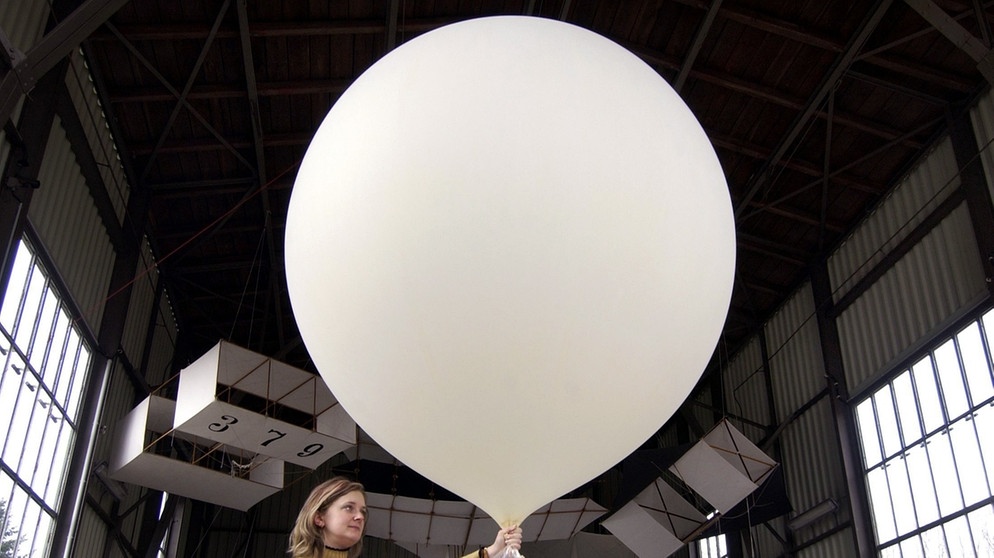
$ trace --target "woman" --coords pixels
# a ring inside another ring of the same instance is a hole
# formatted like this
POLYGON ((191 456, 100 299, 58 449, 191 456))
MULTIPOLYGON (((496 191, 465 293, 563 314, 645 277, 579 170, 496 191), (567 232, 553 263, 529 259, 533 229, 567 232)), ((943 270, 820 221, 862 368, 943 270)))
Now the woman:
MULTIPOLYGON (((360 556, 366 524, 367 512, 363 485, 340 476, 321 483, 313 489, 299 512, 290 536, 289 552, 292 558, 354 558, 360 556)), ((499 530, 493 544, 463 558, 495 558, 506 548, 520 549, 522 537, 521 531, 516 525, 499 530)))

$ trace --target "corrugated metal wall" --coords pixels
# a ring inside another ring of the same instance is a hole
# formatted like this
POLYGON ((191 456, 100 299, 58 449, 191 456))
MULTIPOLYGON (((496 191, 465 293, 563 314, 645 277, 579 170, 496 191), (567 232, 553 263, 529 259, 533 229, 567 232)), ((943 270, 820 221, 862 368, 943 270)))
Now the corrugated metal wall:
MULTIPOLYGON (((797 410, 810 403, 824 390, 827 385, 818 328, 815 318, 815 305, 810 283, 804 283, 765 326, 777 419, 782 422, 789 419, 797 410)), ((779 457, 784 472, 790 503, 797 513, 827 498, 846 498, 846 485, 841 474, 841 462, 838 457, 839 449, 834 422, 827 399, 822 399, 784 429, 778 441, 779 457)), ((760 540, 764 543, 762 556, 779 554, 784 549, 772 536, 760 540)), ((811 539, 811 533, 801 532, 797 542, 811 539)), ((782 522, 777 522, 779 528, 783 529, 782 522)), ((835 556, 851 555, 847 552, 835 556)))
POLYGON ((56 117, 42 161, 38 179, 41 185, 34 193, 28 212, 28 219, 58 269, 61 277, 83 315, 87 326, 93 333, 98 330, 115 258, 114 249, 99 216, 93 199, 83 178, 67 137, 61 126, 61 120, 56 117))
MULTIPOLYGON (((158 273, 155 267, 155 260, 140 257, 134 271, 128 317, 122 336, 121 345, 133 366, 137 368, 140 366, 150 320, 159 318, 152 316, 159 310, 155 303, 156 284, 158 280, 158 273)), ((149 255, 143 251, 142 256, 149 255)))
MULTIPOLYGON (((774 417, 770 417, 770 406, 767 373, 764 366, 761 341, 758 335, 737 352, 723 371, 723 391, 726 401, 725 406, 731 414, 764 425, 775 424, 774 417)), ((755 528, 750 530, 750 540, 744 542, 752 551, 752 556, 777 556, 784 551, 782 543, 765 528, 755 528)), ((758 442, 766 437, 769 432, 765 429, 731 418, 732 425, 754 442, 758 442)), ((780 456, 771 456, 776 460, 780 456)))
MULTIPOLYGON (((838 321, 849 393, 855 393, 893 366, 896 361, 959 313, 970 308, 973 300, 986 294, 986 286, 968 210, 964 202, 855 302, 843 312, 838 321)), ((836 300, 843 295, 917 225, 961 184, 951 141, 947 138, 940 143, 894 190, 875 212, 867 218, 829 259, 828 265, 836 300)))
MULTIPOLYGON (((725 410, 730 413, 760 424, 771 424, 766 372, 763 365, 762 353, 759 338, 754 338, 750 343, 738 352, 722 374, 723 389, 725 400, 725 410)), ((752 440, 760 440, 767 433, 754 426, 740 421, 733 421, 736 428, 752 440)))
POLYGON ((831 536, 819 542, 817 545, 804 548, 795 555, 798 558, 835 558, 856 556, 858 555, 852 541, 853 541, 852 535, 847 531, 842 531, 831 536))
POLYGON ((690 413, 693 417, 702 427, 705 431, 709 430, 712 425, 716 424, 721 417, 721 408, 715 405, 714 398, 710 390, 704 390, 693 394, 692 399, 700 404, 689 406, 690 413))
MULTIPOLYGON (((780 540, 775 537, 767 527, 761 527, 750 530, 751 542, 749 547, 752 552, 746 556, 763 557, 773 557, 782 555, 784 551, 784 547, 780 540)), ((783 527, 777 526, 778 531, 777 536, 782 536, 783 527)))
POLYGON ((939 143, 927 158, 918 164, 910 174, 832 255, 828 262, 829 273, 836 302, 842 296, 876 264, 914 229, 919 223, 960 185, 956 164, 951 141, 947 138, 939 143))
MULTIPOLYGON (((151 342, 151 346, 147 349, 149 353, 145 376, 149 383, 153 385, 161 384, 178 372, 174 368, 173 356, 175 352, 178 330, 174 314, 167 293, 164 293, 158 303, 154 326, 155 330, 151 342)), ((142 262, 144 262, 145 269, 150 269, 154 262, 148 242, 144 245, 142 262)), ((156 281, 158 281, 157 270, 156 273, 156 281)), ((140 262, 139 267, 143 266, 140 262)))
POLYGON ((826 387, 824 364, 815 314, 815 306, 810 283, 805 283, 765 326, 772 377, 774 396, 778 418, 782 420, 806 403, 826 387))
POLYGON ((657 432, 656 440, 660 447, 674 447, 680 445, 679 436, 676 429, 670 428, 658 433, 657 432))
POLYGON ((26 51, 38 41, 43 35, 44 28, 49 12, 49 0, 19 0, 0 3, 0 24, 11 44, 22 52, 26 51))
POLYGON ((83 126, 91 132, 86 135, 90 149, 97 163, 110 200, 114 207, 119 222, 123 221, 131 188, 127 181, 122 163, 90 73, 82 54, 77 50, 72 54, 70 67, 67 73, 66 85, 83 126))
POLYGON ((955 317, 972 308, 974 300, 986 295, 986 285, 968 209, 961 205, 838 317, 838 322, 847 380, 851 394, 859 393, 864 386, 892 368, 895 364, 955 317))
MULTIPOLYGON (((92 463, 94 467, 109 460, 118 420, 131 409, 136 402, 136 397, 142 398, 119 361, 114 361, 111 371, 105 402, 100 420, 100 427, 96 438, 92 463)), ((158 514, 160 503, 158 498, 147 499, 151 490, 137 485, 124 485, 127 491, 125 497, 115 505, 114 497, 98 482, 91 482, 88 487, 88 496, 106 513, 116 513, 118 521, 117 526, 122 536, 132 547, 136 547, 141 530, 141 521, 149 506, 153 507, 153 513, 158 514)), ((80 525, 81 532, 76 536, 102 540, 106 539, 108 547, 112 549, 112 556, 131 556, 121 548, 121 545, 114 534, 114 528, 99 521, 80 525)), ((78 553, 74 556, 94 556, 99 554, 78 553)), ((84 509, 93 512, 93 505, 86 505, 84 509)))
MULTIPOLYGON (((93 453, 92 468, 108 461, 113 443, 117 422, 135 404, 136 391, 121 363, 115 361, 111 368, 105 400, 101 415, 93 453)), ((118 527, 126 539, 137 542, 141 518, 146 506, 155 504, 144 499, 147 489, 132 485, 126 486, 126 496, 114 508, 114 497, 100 482, 91 482, 88 488, 88 495, 96 501, 101 509, 107 512, 115 512, 119 510, 131 510, 119 516, 118 527)), ((111 547, 119 548, 110 528, 102 522, 87 524, 85 536, 82 523, 76 537, 82 536, 107 539, 111 547)), ((89 554, 76 552, 75 556, 92 556, 89 554)), ((84 509, 92 511, 92 505, 85 505, 84 509)))
MULTIPOLYGON (((820 401, 786 427, 781 437, 781 451, 787 488, 791 503, 796 513, 803 512, 827 498, 834 498, 840 502, 848 501, 847 486, 843 473, 843 466, 830 402, 827 398, 820 401)), ((803 533, 807 539, 816 533, 803 533)), ((827 527, 823 523, 816 526, 822 529, 827 527)))
POLYGON ((87 506, 84 506, 79 516, 79 522, 76 536, 73 542, 73 555, 83 557, 94 557, 103 556, 104 543, 105 539, 103 535, 103 522, 96 512, 87 506))
POLYGON ((971 120, 973 127, 976 141, 980 150, 980 158, 982 162, 989 191, 989 195, 994 199, 994 95, 989 91, 971 111, 971 120))

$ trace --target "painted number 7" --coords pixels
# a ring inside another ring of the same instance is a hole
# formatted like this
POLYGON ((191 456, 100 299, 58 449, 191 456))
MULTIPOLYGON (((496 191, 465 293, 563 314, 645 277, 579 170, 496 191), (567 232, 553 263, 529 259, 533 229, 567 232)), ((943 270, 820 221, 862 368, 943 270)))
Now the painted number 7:
POLYGON ((271 434, 276 434, 276 436, 266 440, 259 445, 264 447, 275 441, 280 439, 287 434, 274 429, 270 429, 269 432, 271 434))

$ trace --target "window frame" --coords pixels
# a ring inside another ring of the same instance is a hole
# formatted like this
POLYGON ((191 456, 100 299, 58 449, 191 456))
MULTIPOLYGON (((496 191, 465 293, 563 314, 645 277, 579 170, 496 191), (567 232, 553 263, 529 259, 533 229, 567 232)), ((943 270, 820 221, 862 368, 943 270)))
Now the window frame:
POLYGON ((0 499, 4 500, 6 517, 0 518, 4 534, 14 533, 16 539, 11 550, 14 556, 47 555, 50 551, 63 500, 75 447, 80 439, 80 415, 95 354, 95 346, 76 309, 52 270, 52 264, 26 235, 19 240, 15 252, 8 262, 10 269, 0 306, 0 360, 4 365, 0 378, 0 405, 13 409, 10 416, 3 419, 6 432, 0 440, 0 499))
POLYGON ((939 544, 947 554, 952 547, 969 542, 975 552, 987 551, 994 528, 994 442, 985 442, 978 421, 994 425, 994 306, 978 311, 935 340, 853 403, 852 411, 856 427, 868 503, 878 555, 901 555, 903 549, 928 555, 939 544), (986 376, 976 368, 979 362, 987 364, 986 376), (965 354, 964 343, 968 341, 974 343, 965 354), (987 489, 976 497, 980 480, 980 490, 987 489))

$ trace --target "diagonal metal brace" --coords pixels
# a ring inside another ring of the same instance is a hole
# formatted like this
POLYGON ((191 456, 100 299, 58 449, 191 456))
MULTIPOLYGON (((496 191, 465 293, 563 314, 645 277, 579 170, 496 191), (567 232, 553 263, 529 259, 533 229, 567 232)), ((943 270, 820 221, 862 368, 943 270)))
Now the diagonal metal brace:
POLYGON ((977 64, 977 68, 989 83, 994 84, 994 53, 979 39, 962 26, 952 17, 931 0, 905 0, 905 2, 958 48, 972 58, 977 64))
POLYGON ((128 0, 87 0, 53 28, 38 42, 21 55, 9 42, 3 33, 3 46, 7 54, 6 58, 11 67, 0 80, 0 125, 5 124, 10 118, 21 97, 29 93, 41 77, 65 57, 121 7, 128 0))

